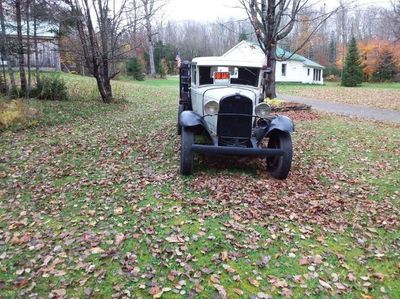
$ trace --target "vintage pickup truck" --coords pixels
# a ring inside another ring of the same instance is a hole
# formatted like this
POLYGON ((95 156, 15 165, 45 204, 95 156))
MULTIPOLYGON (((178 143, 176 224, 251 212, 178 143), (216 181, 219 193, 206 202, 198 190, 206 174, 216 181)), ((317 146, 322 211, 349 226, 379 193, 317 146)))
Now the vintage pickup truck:
POLYGON ((262 89, 262 82, 266 72, 263 68, 249 61, 232 61, 219 57, 202 57, 195 59, 191 62, 183 62, 180 69, 180 94, 178 116, 178 132, 181 136, 180 174, 190 176, 193 172, 193 157, 195 153, 202 154, 256 156, 266 157, 266 169, 274 179, 286 179, 290 171, 292 159, 292 146, 291 135, 294 130, 293 120, 285 116, 271 114, 270 106, 264 100, 262 89), (195 135, 205 135, 208 142, 195 143, 195 135))

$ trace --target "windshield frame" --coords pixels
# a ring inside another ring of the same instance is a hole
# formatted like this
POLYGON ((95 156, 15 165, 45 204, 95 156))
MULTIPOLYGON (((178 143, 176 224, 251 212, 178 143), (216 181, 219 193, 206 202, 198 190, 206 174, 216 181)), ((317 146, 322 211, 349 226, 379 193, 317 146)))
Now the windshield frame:
POLYGON ((260 88, 262 81, 262 68, 239 66, 231 65, 233 66, 209 65, 204 65, 198 66, 197 64, 197 80, 196 84, 198 87, 213 86, 225 86, 236 85, 245 86, 249 88, 260 88), (238 78, 231 78, 229 84, 215 84, 213 77, 211 76, 211 72, 213 68, 238 68, 238 78), (254 76, 254 80, 258 80, 254 84, 250 84, 240 83, 236 81, 243 80, 247 80, 244 78, 240 78, 241 70, 247 70, 249 73, 254 72, 258 72, 254 76), (202 83, 202 76, 204 79, 204 76, 208 77, 206 83, 202 83))

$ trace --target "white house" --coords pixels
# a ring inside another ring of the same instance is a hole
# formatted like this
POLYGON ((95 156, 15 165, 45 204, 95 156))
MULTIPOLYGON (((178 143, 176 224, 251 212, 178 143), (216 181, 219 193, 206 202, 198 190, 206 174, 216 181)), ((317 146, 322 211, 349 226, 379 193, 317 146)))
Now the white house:
MULTIPOLYGON (((34 42, 33 22, 30 22, 30 43, 31 47, 30 58, 31 66, 34 67, 38 65, 41 70, 46 70, 57 71, 61 70, 61 64, 59 46, 59 38, 58 36, 59 26, 45 22, 38 24, 36 37, 38 46, 38 61, 36 62, 34 50, 34 42)), ((11 44, 14 43, 17 38, 16 26, 15 22, 8 22, 6 25, 6 35, 8 40, 11 44)), ((0 66, 10 64, 12 68, 18 68, 18 57, 15 48, 11 48, 11 52, 9 57, 9 61, 4 61, 3 64, 0 56, 0 66)), ((24 47, 26 47, 27 39, 27 25, 25 22, 22 27, 24 47)), ((24 54, 25 63, 26 65, 28 53, 24 54)))
MULTIPOLYGON (((325 67, 300 55, 288 52, 278 47, 276 55, 283 61, 277 61, 276 70, 276 82, 293 82, 307 84, 323 84, 323 71, 325 67)), ((223 55, 224 58, 232 60, 249 60, 258 64, 262 67, 265 63, 265 54, 257 44, 246 41, 242 41, 223 55)))

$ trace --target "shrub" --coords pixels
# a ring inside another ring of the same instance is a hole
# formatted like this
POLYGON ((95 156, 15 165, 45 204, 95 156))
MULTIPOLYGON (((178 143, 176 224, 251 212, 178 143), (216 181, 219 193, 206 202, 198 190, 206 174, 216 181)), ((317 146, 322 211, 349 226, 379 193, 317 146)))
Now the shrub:
POLYGON ((11 100, 13 101, 0 103, 0 129, 7 128, 12 125, 25 122, 30 119, 34 118, 37 114, 36 110, 27 106, 23 101, 19 100, 11 100))
POLYGON ((339 77, 337 75, 333 75, 333 74, 328 76, 324 79, 328 82, 337 82, 339 81, 339 77))
POLYGON ((64 101, 69 99, 69 95, 65 81, 58 76, 44 76, 37 85, 35 89, 31 91, 31 96, 41 100, 64 101))
POLYGON ((337 77, 339 76, 341 72, 337 67, 333 66, 328 66, 324 71, 324 76, 327 77, 331 76, 333 75, 337 77))
POLYGON ((143 73, 143 67, 141 62, 139 58, 137 57, 135 57, 135 58, 127 60, 126 65, 126 70, 128 75, 133 77, 135 80, 140 81, 144 81, 145 79, 145 77, 143 73))
POLYGON ((276 98, 274 99, 267 99, 267 104, 273 107, 277 107, 281 106, 284 102, 285 101, 276 98))
POLYGON ((166 61, 167 60, 163 58, 163 59, 160 60, 159 67, 159 71, 160 77, 161 79, 165 79, 167 78, 168 70, 168 66, 166 61))

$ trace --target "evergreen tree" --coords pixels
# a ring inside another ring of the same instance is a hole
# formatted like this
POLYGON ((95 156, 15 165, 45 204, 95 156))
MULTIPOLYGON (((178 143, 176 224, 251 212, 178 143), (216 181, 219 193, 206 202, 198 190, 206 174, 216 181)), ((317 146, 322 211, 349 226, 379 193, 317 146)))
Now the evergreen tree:
POLYGON ((356 39, 353 37, 350 42, 343 71, 343 75, 341 81, 342 86, 350 87, 354 87, 361 84, 363 81, 363 73, 359 53, 358 51, 356 39))
POLYGON ((154 53, 155 67, 157 72, 162 76, 164 75, 163 72, 164 69, 167 69, 168 73, 174 73, 174 67, 176 63, 175 59, 176 57, 176 50, 174 46, 170 44, 164 44, 160 41, 158 42, 157 42, 154 49, 154 53), (160 64, 164 63, 164 65, 160 64))
POLYGON ((130 76, 132 76, 135 80, 139 81, 143 81, 145 80, 145 76, 144 76, 142 64, 139 58, 137 57, 134 58, 129 60, 126 63, 127 74, 130 76))
POLYGON ((379 58, 379 63, 376 71, 373 75, 373 80, 381 82, 394 80, 393 79, 398 70, 396 64, 394 60, 393 54, 390 50, 385 49, 381 54, 379 58))

